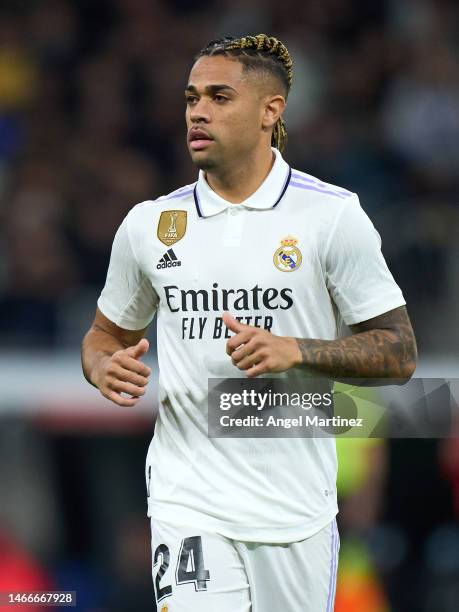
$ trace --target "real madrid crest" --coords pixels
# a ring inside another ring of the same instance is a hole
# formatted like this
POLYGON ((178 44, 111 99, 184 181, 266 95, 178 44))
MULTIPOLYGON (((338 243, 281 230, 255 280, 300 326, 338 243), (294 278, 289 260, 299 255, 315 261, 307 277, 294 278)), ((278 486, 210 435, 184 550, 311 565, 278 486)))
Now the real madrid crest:
POLYGON ((157 230, 157 236, 162 243, 169 246, 179 241, 185 235, 187 223, 187 211, 179 210, 170 210, 161 212, 157 230))
POLYGON ((301 266, 302 260, 302 256, 301 252, 297 246, 298 240, 291 236, 287 236, 280 241, 282 246, 275 251, 273 258, 274 264, 280 271, 287 272, 295 271, 301 266))

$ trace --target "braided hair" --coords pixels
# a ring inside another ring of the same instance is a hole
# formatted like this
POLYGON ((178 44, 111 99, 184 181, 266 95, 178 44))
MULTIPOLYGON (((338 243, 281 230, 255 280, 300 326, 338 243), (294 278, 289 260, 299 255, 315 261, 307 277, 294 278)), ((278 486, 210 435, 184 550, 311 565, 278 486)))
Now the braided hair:
MULTIPOLYGON (((227 37, 209 42, 207 46, 200 51, 194 60, 204 56, 224 55, 237 58, 243 65, 245 70, 261 70, 270 72, 281 82, 285 90, 286 99, 290 90, 293 76, 293 62, 285 45, 279 39, 263 34, 253 36, 246 36, 239 38, 227 37)), ((285 124, 280 116, 273 129, 271 144, 282 152, 287 140, 287 134, 285 124)))

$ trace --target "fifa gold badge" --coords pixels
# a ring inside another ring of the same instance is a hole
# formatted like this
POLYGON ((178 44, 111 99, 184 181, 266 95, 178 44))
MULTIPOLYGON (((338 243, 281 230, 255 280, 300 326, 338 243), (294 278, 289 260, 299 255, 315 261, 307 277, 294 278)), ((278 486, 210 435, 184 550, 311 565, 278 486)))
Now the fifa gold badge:
POLYGON ((301 266, 302 260, 302 255, 299 249, 296 245, 298 241, 297 239, 291 236, 287 236, 280 241, 282 246, 275 251, 273 258, 274 264, 280 271, 287 272, 295 271, 301 266))
POLYGON ((168 211, 163 211, 160 217, 157 230, 157 235, 160 241, 167 246, 170 246, 179 241, 185 235, 187 223, 187 212, 182 210, 170 210, 168 211))
POLYGON ((167 604, 163 604, 161 608, 161 612, 168 612, 169 610, 169 608, 167 604))

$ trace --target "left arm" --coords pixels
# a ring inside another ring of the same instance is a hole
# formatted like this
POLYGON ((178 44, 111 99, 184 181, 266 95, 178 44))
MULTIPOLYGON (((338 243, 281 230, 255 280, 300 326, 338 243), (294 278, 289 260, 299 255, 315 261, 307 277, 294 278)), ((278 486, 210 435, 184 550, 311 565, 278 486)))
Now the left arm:
POLYGON ((415 338, 406 308, 402 306, 379 316, 350 327, 354 335, 331 341, 296 339, 301 356, 298 366, 337 378, 379 378, 410 379, 416 366, 417 350, 415 338))
POLYGON ((409 379, 415 370, 417 352, 415 338, 406 309, 402 306, 376 317, 352 326, 353 335, 333 340, 304 339, 276 336, 265 330, 241 324, 227 313, 224 314, 224 323, 237 334, 227 341, 227 351, 236 367, 245 371, 248 377, 254 377, 264 373, 282 372, 296 366, 334 378, 378 378, 409 379))

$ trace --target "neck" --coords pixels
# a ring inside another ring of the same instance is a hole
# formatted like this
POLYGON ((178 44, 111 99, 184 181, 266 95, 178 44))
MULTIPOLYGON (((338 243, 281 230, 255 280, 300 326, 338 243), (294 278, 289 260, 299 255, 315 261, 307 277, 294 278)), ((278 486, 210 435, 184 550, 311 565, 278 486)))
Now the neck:
POLYGON ((211 170, 205 173, 205 177, 209 185, 216 193, 227 201, 236 204, 243 202, 254 193, 263 182, 269 173, 275 161, 275 155, 270 148, 263 148, 262 150, 256 151, 242 162, 239 159, 234 166, 211 170))

